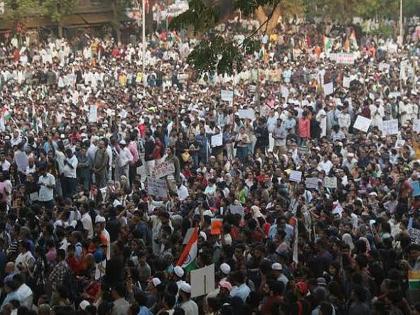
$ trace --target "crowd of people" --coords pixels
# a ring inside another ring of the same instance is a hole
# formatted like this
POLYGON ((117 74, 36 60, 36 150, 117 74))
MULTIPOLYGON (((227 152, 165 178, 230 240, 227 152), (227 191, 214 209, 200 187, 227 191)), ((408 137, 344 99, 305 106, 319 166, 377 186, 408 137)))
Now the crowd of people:
MULTIPOLYGON (((1 43, 0 196, 0 314, 12 314, 166 315, 230 314, 339 315, 369 314, 420 315, 420 227, 419 206, 420 144, 418 60, 420 35, 414 32, 402 46, 390 40, 356 33, 347 27, 306 24, 298 27, 285 24, 279 33, 262 37, 261 51, 245 56, 244 71, 231 75, 200 75, 185 61, 196 40, 170 31, 150 35, 144 57, 141 44, 120 44, 111 39, 81 37, 71 42, 61 39, 38 42, 12 40, 1 43), (190 273, 214 264, 215 287, 198 296, 190 273), (335 42, 327 47, 326 38, 335 38, 335 42), (397 129, 389 127, 396 120, 397 129)), ((224 25, 224 35, 241 40, 237 22, 224 25)), ((240 29, 255 29, 255 21, 243 21, 240 29)))

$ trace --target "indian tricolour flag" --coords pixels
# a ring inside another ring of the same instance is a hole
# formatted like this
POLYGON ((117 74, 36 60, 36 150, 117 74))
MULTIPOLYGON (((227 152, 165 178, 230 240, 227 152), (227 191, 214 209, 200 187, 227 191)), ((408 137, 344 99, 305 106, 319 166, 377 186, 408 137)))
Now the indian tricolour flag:
POLYGON ((185 271, 190 271, 196 269, 196 262, 198 247, 198 228, 196 227, 190 237, 185 247, 178 260, 177 265, 182 267, 185 271))
POLYGON ((3 107, 1 111, 1 117, 6 121, 10 120, 11 118, 11 113, 10 113, 8 108, 7 107, 3 107))
POLYGON ((418 271, 409 271, 408 276, 409 284, 409 288, 412 289, 420 289, 420 270, 416 270, 418 271))
POLYGON ((323 37, 324 49, 325 52, 328 53, 331 51, 332 47, 332 39, 324 35, 323 37))

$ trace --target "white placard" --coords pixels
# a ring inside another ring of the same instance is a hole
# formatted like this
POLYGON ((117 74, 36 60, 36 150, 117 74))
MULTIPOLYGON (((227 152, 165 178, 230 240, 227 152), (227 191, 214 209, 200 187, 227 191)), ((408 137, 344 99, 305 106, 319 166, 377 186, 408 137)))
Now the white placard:
POLYGON ((364 132, 367 132, 369 128, 371 123, 371 119, 369 119, 363 116, 358 115, 354 124, 353 128, 357 129, 364 132))
POLYGON ((415 132, 420 132, 420 119, 416 119, 414 120, 414 124, 413 128, 415 132))
POLYGON ((335 177, 325 177, 324 180, 324 187, 333 189, 337 188, 337 178, 335 177))
POLYGON ((319 181, 317 177, 312 177, 310 178, 306 178, 305 180, 305 184, 306 188, 311 189, 317 189, 318 187, 318 183, 319 181))
POLYGON ((246 119, 255 120, 255 111, 252 109, 242 109, 238 110, 238 115, 240 119, 246 119))
POLYGON ((382 122, 382 131, 384 135, 393 135, 398 134, 398 121, 397 119, 393 119, 391 120, 386 120, 382 122))
POLYGON ((343 77, 343 81, 342 84, 343 82, 343 87, 346 88, 350 88, 351 78, 349 77, 343 77))
POLYGON ((289 89, 285 86, 281 86, 281 94, 283 98, 287 99, 289 95, 289 89))
POLYGON ((329 55, 329 59, 336 62, 337 63, 342 64, 346 64, 351 65, 349 64, 354 64, 354 62, 357 58, 357 55, 353 53, 330 53, 329 55))
POLYGON ((162 163, 156 164, 153 170, 153 177, 157 178, 157 179, 173 174, 175 171, 175 167, 173 162, 171 161, 163 161, 162 163))
POLYGON ((242 205, 230 205, 229 207, 231 215, 232 214, 240 214, 243 218, 244 214, 244 207, 243 209, 242 205))
POLYGON ((207 294, 215 290, 215 268, 214 264, 195 270, 191 271, 191 298, 202 296, 207 294))
POLYGON ((388 97, 391 98, 396 98, 401 96, 401 93, 399 92, 393 92, 389 93, 388 97))
POLYGON ((89 123, 96 123, 97 121, 97 106, 95 105, 90 105, 89 110, 88 119, 89 123))
POLYGON ((211 146, 214 147, 222 146, 223 144, 223 135, 224 134, 221 133, 211 136, 211 146))
POLYGON ((418 244, 420 243, 420 229, 414 228, 410 228, 408 229, 409 235, 413 243, 418 244))
POLYGON ((167 197, 168 190, 167 185, 167 183, 165 179, 160 179, 149 177, 147 179, 147 190, 148 194, 157 197, 163 198, 167 197))
POLYGON ((301 182, 302 176, 302 172, 298 171, 292 170, 289 175, 289 181, 298 182, 298 183, 301 182))
POLYGON ((329 82, 329 83, 324 84, 323 88, 324 90, 324 94, 326 95, 330 95, 334 93, 334 89, 333 82, 329 82))
POLYGON ((221 100, 226 101, 231 103, 232 101, 233 103, 234 92, 230 90, 221 90, 221 100))
POLYGON ((395 148, 402 148, 405 144, 405 140, 401 139, 397 140, 395 144, 395 148))

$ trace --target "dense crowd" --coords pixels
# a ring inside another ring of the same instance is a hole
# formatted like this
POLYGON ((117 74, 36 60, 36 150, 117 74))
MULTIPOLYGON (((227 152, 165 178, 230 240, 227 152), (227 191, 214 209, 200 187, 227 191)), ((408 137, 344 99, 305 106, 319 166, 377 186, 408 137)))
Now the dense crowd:
MULTIPOLYGON (((419 201, 420 143, 418 62, 420 33, 413 29, 402 47, 391 40, 365 35, 350 27, 305 24, 298 26, 283 24, 280 32, 261 38, 261 51, 245 56, 244 71, 231 75, 198 75, 185 60, 196 41, 185 34, 162 32, 149 36, 145 57, 140 44, 120 44, 111 39, 82 37, 69 41, 60 39, 41 42, 14 38, 1 44, 0 195, 0 314, 110 314, 114 315, 185 314, 270 314, 327 315, 382 314, 403 315, 420 314, 420 232, 419 201), (215 286, 198 295, 190 273, 214 264, 215 286)), ((224 25, 224 35, 242 41, 237 22, 224 25)), ((240 29, 255 29, 255 21, 241 21, 240 29)))

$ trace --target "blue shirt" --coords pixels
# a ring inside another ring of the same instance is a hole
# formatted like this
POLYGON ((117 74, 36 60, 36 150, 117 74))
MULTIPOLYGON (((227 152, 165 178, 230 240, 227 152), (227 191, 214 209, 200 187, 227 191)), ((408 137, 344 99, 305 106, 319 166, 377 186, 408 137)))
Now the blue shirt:
POLYGON ((151 311, 145 306, 141 306, 139 311, 137 315, 153 315, 151 311))

